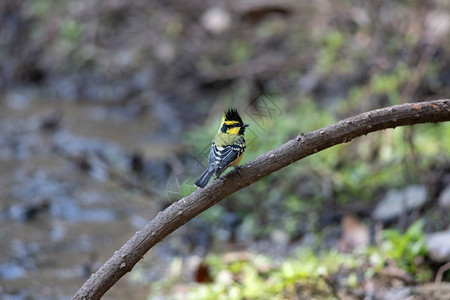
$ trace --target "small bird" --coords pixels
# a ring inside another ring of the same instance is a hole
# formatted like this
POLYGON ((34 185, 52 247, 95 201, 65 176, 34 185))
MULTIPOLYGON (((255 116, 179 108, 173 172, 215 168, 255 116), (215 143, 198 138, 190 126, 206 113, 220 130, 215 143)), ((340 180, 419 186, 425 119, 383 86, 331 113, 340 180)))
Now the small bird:
POLYGON ((216 174, 216 178, 219 178, 222 173, 230 166, 236 167, 242 158, 246 148, 246 143, 244 137, 245 128, 249 126, 248 124, 244 124, 239 114, 236 109, 230 108, 224 113, 220 127, 212 143, 210 151, 208 167, 207 168, 195 183, 196 186, 202 188, 206 186, 214 173, 216 174))

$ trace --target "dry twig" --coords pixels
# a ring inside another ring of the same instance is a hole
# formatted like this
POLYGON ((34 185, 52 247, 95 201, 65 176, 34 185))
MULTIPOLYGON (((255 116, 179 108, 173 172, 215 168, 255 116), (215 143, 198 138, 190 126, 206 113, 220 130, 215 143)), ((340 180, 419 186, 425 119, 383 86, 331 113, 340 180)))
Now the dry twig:
POLYGON ((443 275, 446 271, 450 270, 450 261, 439 268, 436 276, 435 283, 435 296, 438 297, 440 292, 441 284, 443 276, 443 275))

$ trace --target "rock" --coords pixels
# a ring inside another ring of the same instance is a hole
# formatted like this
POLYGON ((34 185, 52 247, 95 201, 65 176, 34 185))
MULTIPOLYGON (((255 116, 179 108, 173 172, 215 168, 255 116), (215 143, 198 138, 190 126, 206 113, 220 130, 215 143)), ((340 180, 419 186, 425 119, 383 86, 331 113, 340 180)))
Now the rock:
POLYGON ((390 190, 385 196, 378 204, 375 209, 373 213, 373 217, 377 220, 385 222, 393 219, 399 216, 404 213, 413 209, 422 207, 427 200, 427 193, 426 188, 422 185, 413 185, 401 190, 390 190))
POLYGON ((281 248, 284 249, 288 246, 290 239, 289 237, 284 231, 280 230, 275 230, 270 234, 270 238, 271 240, 276 246, 281 248))
POLYGON ((450 261, 450 228, 445 231, 437 232, 430 234, 426 234, 426 243, 429 257, 433 260, 437 262, 446 262, 450 261))
POLYGON ((450 15, 448 12, 441 10, 435 10, 428 12, 425 18, 425 27, 428 34, 429 38, 436 40, 442 39, 447 36, 450 29, 450 15))
POLYGON ((16 263, 3 263, 5 264, 0 264, 0 278, 5 279, 14 280, 12 279, 17 279, 21 278, 25 276, 27 272, 25 268, 16 263))
POLYGON ((217 34, 221 33, 225 31, 230 27, 231 23, 231 17, 228 11, 222 8, 218 7, 212 7, 205 12, 201 17, 201 23, 204 28, 209 32, 217 34))
POLYGON ((155 45, 155 49, 154 53, 156 57, 159 60, 165 63, 171 63, 176 57, 176 49, 173 44, 167 41, 162 41, 155 45))
POLYGON ((411 287, 405 286, 407 287, 394 287, 384 293, 380 299, 384 300, 397 299, 407 299, 411 297, 412 296, 411 287))
POLYGON ((21 93, 16 92, 12 92, 6 95, 6 102, 9 107, 16 110, 20 110, 22 111, 27 109, 30 105, 30 98, 25 95, 21 93))
POLYGON ((438 201, 440 207, 446 208, 450 208, 450 185, 448 185, 441 193, 439 196, 438 201))

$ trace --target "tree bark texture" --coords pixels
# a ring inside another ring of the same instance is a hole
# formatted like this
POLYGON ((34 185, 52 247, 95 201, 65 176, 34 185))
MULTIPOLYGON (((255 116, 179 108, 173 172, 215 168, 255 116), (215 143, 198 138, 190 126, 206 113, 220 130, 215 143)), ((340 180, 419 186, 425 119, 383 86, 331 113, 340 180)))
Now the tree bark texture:
POLYGON ((299 135, 279 147, 261 155, 242 166, 239 174, 234 170, 224 176, 224 180, 215 180, 208 184, 205 188, 197 190, 188 196, 176 202, 161 212, 129 240, 94 274, 88 279, 72 299, 100 299, 117 281, 134 267, 152 247, 178 228, 207 209, 214 205, 231 194, 305 157, 338 144, 350 142, 354 138, 368 134, 368 133, 399 126, 450 121, 450 99, 404 104, 371 111, 351 117, 321 129, 308 133, 299 135))

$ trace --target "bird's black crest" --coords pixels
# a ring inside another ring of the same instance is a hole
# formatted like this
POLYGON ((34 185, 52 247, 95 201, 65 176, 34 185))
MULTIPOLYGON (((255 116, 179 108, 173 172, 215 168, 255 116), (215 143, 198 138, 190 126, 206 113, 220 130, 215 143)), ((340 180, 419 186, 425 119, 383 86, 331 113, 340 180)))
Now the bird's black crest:
POLYGON ((229 108, 225 113, 225 120, 228 121, 237 121, 241 124, 243 124, 242 120, 239 114, 236 109, 232 108, 229 108))

